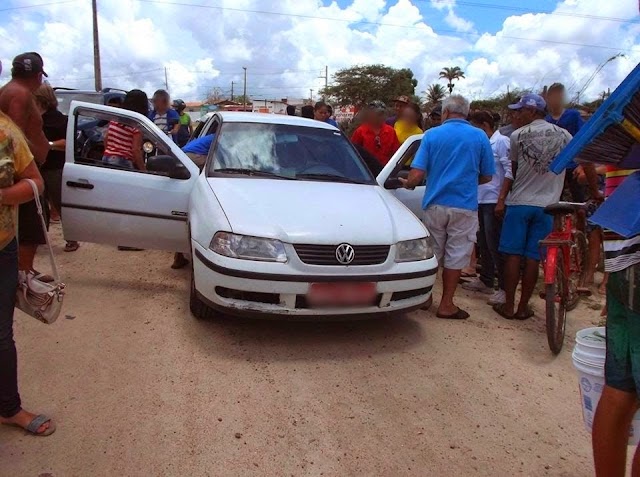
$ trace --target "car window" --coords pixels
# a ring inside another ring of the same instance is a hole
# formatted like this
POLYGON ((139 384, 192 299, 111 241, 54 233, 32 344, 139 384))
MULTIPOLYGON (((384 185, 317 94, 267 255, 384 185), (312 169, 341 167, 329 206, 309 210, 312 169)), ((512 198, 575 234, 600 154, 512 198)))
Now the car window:
POLYGON ((208 174, 236 173, 248 176, 257 176, 272 175, 285 179, 306 180, 316 180, 336 182, 351 182, 369 184, 375 183, 372 175, 351 144, 342 133, 334 130, 310 127, 274 124, 248 123, 224 123, 219 129, 216 147, 208 167, 208 174))
POLYGON ((140 121, 111 112, 86 110, 77 108, 74 120, 75 129, 74 156, 74 162, 86 165, 148 173, 166 175, 166 171, 154 170, 153 166, 144 171, 132 169, 133 158, 136 153, 140 155, 145 165, 154 164, 153 160, 159 156, 170 157, 177 161, 170 149, 162 139, 162 133, 154 127, 149 127, 140 121), (136 135, 140 140, 140 149, 132 147, 136 135), (121 161, 108 161, 104 159, 108 157, 120 157, 121 161))

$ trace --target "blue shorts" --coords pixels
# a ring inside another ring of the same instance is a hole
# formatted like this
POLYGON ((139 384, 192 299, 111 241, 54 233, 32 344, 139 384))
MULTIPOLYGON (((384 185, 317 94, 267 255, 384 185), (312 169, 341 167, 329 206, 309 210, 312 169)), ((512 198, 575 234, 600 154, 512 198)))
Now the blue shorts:
POLYGON ((547 237, 552 230, 553 226, 553 217, 544 213, 544 208, 540 207, 519 205, 507 206, 506 213, 504 218, 500 242, 499 251, 504 254, 521 256, 538 261, 540 260, 540 253, 539 242, 547 237))

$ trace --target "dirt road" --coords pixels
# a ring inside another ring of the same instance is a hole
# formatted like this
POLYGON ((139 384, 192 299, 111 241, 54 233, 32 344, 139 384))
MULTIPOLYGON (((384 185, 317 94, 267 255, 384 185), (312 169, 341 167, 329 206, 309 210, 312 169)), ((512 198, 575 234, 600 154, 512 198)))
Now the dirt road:
MULTIPOLYGON (((69 289, 64 314, 56 324, 47 327, 18 312, 15 325, 19 352, 21 390, 25 407, 54 415, 59 429, 49 438, 35 438, 13 428, 0 428, 0 474, 4 476, 270 476, 496 476, 529 475, 578 476, 591 475, 590 438, 583 429, 577 383, 570 356, 574 341, 569 339, 562 354, 554 359, 547 348, 542 316, 542 300, 535 299, 536 318, 526 323, 510 323, 496 317, 482 299, 461 291, 461 302, 473 315, 466 323, 438 321, 431 312, 417 312, 405 317, 364 322, 331 323, 254 322, 231 319, 207 322, 196 321, 188 312, 188 271, 170 270, 171 254, 156 252, 118 252, 114 248, 84 244, 76 254, 62 253, 59 231, 54 234, 62 270, 69 289)), ((572 314, 567 335, 597 322, 599 313, 584 305, 572 314)))

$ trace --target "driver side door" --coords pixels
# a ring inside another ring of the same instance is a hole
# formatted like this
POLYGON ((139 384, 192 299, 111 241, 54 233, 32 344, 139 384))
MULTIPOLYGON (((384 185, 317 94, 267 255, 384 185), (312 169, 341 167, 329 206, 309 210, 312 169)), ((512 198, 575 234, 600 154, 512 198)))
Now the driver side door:
POLYGON ((424 183, 412 190, 404 189, 399 182, 398 177, 406 178, 412 161, 420 145, 423 135, 415 135, 407 139, 401 146, 377 177, 377 183, 391 193, 414 213, 418 218, 422 218, 423 211, 422 204, 426 188, 424 183))
POLYGON ((64 236, 68 240, 181 252, 189 252, 188 215, 190 194, 199 174, 197 166, 165 135, 147 117, 124 109, 86 103, 72 102, 70 110, 66 141, 66 161, 63 173, 62 194, 62 211, 64 236), (146 167, 144 171, 103 162, 105 131, 109 130, 112 122, 132 128, 141 133, 146 167))

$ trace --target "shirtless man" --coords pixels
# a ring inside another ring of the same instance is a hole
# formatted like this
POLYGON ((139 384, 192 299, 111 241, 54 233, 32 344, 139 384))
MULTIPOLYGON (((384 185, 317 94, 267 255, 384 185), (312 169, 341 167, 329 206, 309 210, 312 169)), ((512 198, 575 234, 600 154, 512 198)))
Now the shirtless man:
MULTIPOLYGON (((50 149, 50 145, 43 131, 42 119, 35 102, 33 94, 42 83, 43 76, 47 76, 44 71, 42 58, 37 52, 28 52, 16 56, 12 63, 12 80, 0 89, 0 110, 10 117, 17 126, 21 129, 25 136, 31 152, 38 165, 43 164, 50 149)), ((38 245, 46 243, 34 201, 20 206, 20 219, 19 270, 34 270, 34 260, 38 245)))

